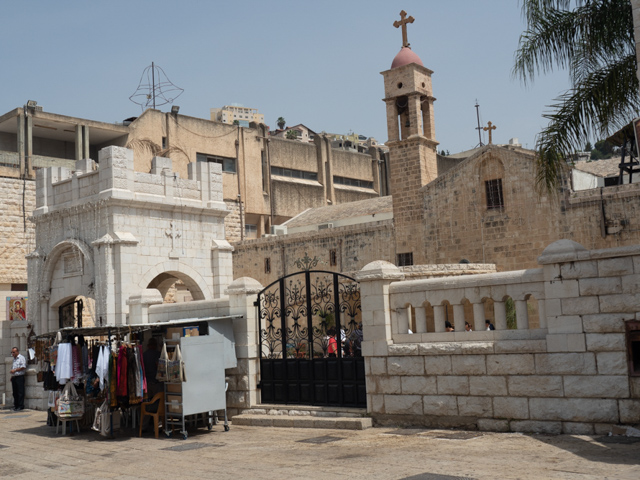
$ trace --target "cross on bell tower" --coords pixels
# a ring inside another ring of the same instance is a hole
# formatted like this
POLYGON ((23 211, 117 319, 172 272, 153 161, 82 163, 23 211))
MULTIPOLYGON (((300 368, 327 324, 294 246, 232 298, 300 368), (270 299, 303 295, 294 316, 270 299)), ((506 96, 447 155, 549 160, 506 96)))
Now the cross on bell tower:
POLYGON ((400 13, 401 20, 393 22, 393 26, 397 28, 402 28, 403 47, 409 47, 410 45, 407 38, 407 24, 415 22, 413 16, 406 17, 407 13, 406 11, 402 10, 400 13))
POLYGON ((394 21, 393 26, 402 29, 403 46, 392 62, 390 69, 383 72, 388 135, 390 192, 392 196, 396 249, 396 253, 404 258, 412 258, 415 264, 425 263, 425 250, 418 247, 424 240, 424 195, 421 188, 437 177, 437 159, 433 107, 434 98, 432 94, 431 70, 425 67, 419 57, 412 51, 407 38, 407 24, 414 23, 415 19, 402 9, 399 20, 394 21))

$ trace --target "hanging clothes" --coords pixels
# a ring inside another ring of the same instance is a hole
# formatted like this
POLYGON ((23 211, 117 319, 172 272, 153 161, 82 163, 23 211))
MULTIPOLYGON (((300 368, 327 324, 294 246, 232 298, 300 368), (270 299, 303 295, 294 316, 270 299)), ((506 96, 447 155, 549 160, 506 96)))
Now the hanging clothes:
POLYGON ((121 346, 119 350, 117 361, 117 383, 116 396, 128 396, 127 385, 127 349, 125 346, 121 346))
POLYGON ((116 395, 117 385, 117 373, 116 354, 109 354, 108 361, 108 374, 109 396, 109 405, 112 407, 116 407, 118 403, 116 395))
POLYGON ((88 374, 90 370, 89 359, 89 349, 86 343, 84 343, 81 348, 82 368, 82 372, 83 376, 89 375, 88 374))
POLYGON ((142 345, 138 345, 137 347, 138 351, 138 357, 140 365, 140 369, 142 381, 142 398, 144 398, 148 390, 147 389, 146 373, 144 367, 143 354, 142 349, 142 345))
POLYGON ((72 348, 72 375, 71 379, 73 383, 77 384, 81 381, 82 377, 82 358, 81 347, 75 344, 72 348))
POLYGON ((109 368, 110 352, 108 346, 103 346, 99 348, 95 371, 100 381, 100 390, 103 390, 105 385, 105 380, 109 380, 109 368))
POLYGON ((139 376, 139 367, 137 363, 136 353, 136 349, 128 347, 127 350, 127 380, 129 405, 140 403, 142 399, 138 394, 139 376))
POLYGON ((55 372, 56 378, 61 385, 67 383, 73 376, 73 360, 72 345, 69 343, 59 343, 57 351, 57 356, 55 372))

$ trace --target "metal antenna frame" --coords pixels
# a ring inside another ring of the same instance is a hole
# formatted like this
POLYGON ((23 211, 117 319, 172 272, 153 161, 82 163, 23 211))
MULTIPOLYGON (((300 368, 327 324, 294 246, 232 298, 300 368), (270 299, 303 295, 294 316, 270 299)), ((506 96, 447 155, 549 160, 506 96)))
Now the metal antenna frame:
POLYGON ((479 143, 478 144, 475 148, 481 147, 484 146, 483 141, 482 143, 481 133, 483 129, 484 128, 480 126, 479 113, 479 105, 477 100, 476 98, 476 102, 475 106, 477 115, 477 125, 476 130, 478 130, 479 139, 479 143))
POLYGON ((151 106, 155 109, 156 107, 171 103, 185 91, 171 82, 162 68, 156 65, 153 61, 152 64, 144 69, 138 86, 135 92, 129 98, 132 102, 140 105, 143 110, 151 106), (178 93, 172 96, 168 96, 175 93, 178 93))

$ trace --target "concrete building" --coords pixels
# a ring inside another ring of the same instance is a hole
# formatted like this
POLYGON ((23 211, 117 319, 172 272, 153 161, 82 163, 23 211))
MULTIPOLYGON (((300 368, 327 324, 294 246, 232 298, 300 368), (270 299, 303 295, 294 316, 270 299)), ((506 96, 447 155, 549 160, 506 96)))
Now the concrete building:
MULTIPOLYGON (((462 262, 495 264, 500 271, 534 268, 538 257, 546 246, 557 240, 571 239, 591 250, 640 244, 640 230, 635 219, 640 218, 640 187, 637 183, 621 185, 594 181, 586 190, 582 181, 571 183, 567 175, 555 196, 539 195, 535 188, 535 151, 520 148, 515 140, 507 145, 489 145, 452 155, 437 155, 431 72, 408 46, 403 46, 388 70, 383 72, 388 131, 390 197, 372 202, 358 202, 351 208, 345 205, 316 208, 301 214, 286 223, 288 235, 284 235, 234 244, 234 277, 252 275, 265 284, 295 270, 295 260, 305 253, 320 260, 328 268, 337 271, 356 272, 372 261, 385 260, 398 266, 448 264, 462 262), (353 217, 345 218, 345 210, 354 212, 353 217), (269 271, 262 267, 268 263, 269 271)), ((585 172, 581 169, 572 173, 575 179, 583 177, 585 172)))
POLYGON ((299 141, 305 143, 313 143, 316 133, 312 130, 306 126, 302 124, 298 124, 291 127, 286 127, 283 129, 277 129, 271 132, 272 137, 286 138, 286 139, 299 141), (296 138, 290 138, 294 136, 296 138))
POLYGON ((218 108, 212 108, 210 111, 210 116, 211 120, 228 124, 237 124, 244 127, 248 127, 250 123, 264 124, 264 115, 259 113, 257 109, 247 108, 240 104, 232 104, 218 108))
MULTIPOLYGON (((576 161, 571 171, 571 176, 572 186, 575 191, 585 190, 618 185, 619 181, 620 167, 621 157, 615 157, 608 159, 603 159, 595 161, 576 161)), ((629 184, 629 174, 624 172, 623 177, 622 184, 629 184)), ((637 174, 632 177, 632 183, 640 183, 640 174, 637 174)))

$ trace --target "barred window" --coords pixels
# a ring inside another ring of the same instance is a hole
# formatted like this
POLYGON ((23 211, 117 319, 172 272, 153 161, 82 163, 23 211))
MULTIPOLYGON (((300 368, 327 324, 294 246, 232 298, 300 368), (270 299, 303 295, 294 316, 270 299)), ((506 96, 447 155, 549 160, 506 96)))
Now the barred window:
POLYGON ((265 274, 270 274, 271 272, 271 265, 270 258, 268 257, 264 259, 264 266, 265 274))
POLYGON ((196 153, 196 159, 198 162, 202 162, 217 163, 222 165, 222 172, 236 173, 236 162, 234 158, 231 158, 214 155, 205 154, 201 153, 196 153))
POLYGON ((502 186, 502 179, 494 179, 485 181, 487 209, 500 209, 504 207, 503 195, 502 186))
POLYGON ((397 266, 401 267, 404 266, 409 266, 413 265, 413 256, 412 252, 408 252, 410 253, 403 253, 397 254, 397 266))
POLYGON ((337 264, 337 254, 336 250, 330 250, 330 266, 336 266, 337 264))
POLYGON ((285 168, 273 166, 271 168, 271 174, 279 176, 304 179, 317 181, 317 172, 312 172, 285 168))

